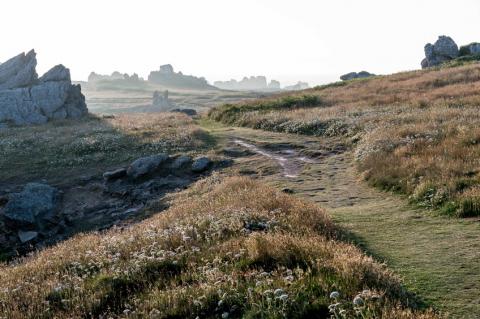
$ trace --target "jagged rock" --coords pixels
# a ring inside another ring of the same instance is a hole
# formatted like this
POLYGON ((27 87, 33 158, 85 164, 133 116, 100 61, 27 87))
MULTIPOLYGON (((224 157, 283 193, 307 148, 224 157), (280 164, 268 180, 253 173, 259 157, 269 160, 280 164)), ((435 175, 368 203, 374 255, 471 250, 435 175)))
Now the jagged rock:
POLYGON ((115 170, 106 172, 103 175, 104 179, 108 181, 109 181, 121 178, 127 175, 127 170, 124 168, 120 168, 115 170))
POLYGON ((198 173, 200 173, 206 171, 212 163, 209 158, 205 157, 200 157, 196 159, 195 159, 193 163, 191 168, 193 172, 198 173))
POLYGON ((38 232, 34 231, 18 231, 18 233, 17 234, 22 244, 30 241, 38 237, 38 232))
POLYGON ((166 161, 169 157, 165 154, 157 154, 159 155, 154 155, 146 157, 140 158, 131 163, 127 170, 127 175, 130 177, 135 179, 151 173, 158 169, 160 165, 166 161))
POLYGON ((240 81, 233 79, 226 81, 218 81, 214 82, 214 86, 221 89, 228 90, 237 90, 241 91, 248 90, 254 91, 258 90, 262 91, 267 89, 267 81, 265 76, 251 76, 249 77, 245 77, 240 81))
POLYGON ((425 45, 424 49, 425 53, 425 59, 422 60, 421 64, 422 68, 433 67, 456 58, 459 56, 459 49, 457 45, 451 37, 445 36, 439 36, 438 40, 433 44, 429 43, 425 45))
POLYGON ((375 76, 375 74, 370 73, 366 71, 362 71, 360 72, 353 72, 345 74, 340 77, 341 80, 346 81, 354 79, 362 78, 366 78, 375 76))
POLYGON ((26 54, 22 53, 0 65, 0 90, 15 88, 25 87, 31 85, 35 83, 38 77, 35 69, 37 64, 36 57, 36 53, 32 50, 26 54))
POLYGON ((59 194, 58 190, 46 184, 34 183, 27 184, 22 192, 11 195, 9 200, 4 209, 4 215, 12 224, 19 226, 41 226, 43 223, 51 221, 57 213, 59 200, 59 194))
POLYGON ((85 98, 81 92, 81 85, 72 85, 69 70, 62 65, 58 65, 54 67, 38 79, 35 70, 36 61, 35 56, 35 52, 33 50, 24 56, 20 55, 6 62, 0 66, 0 83, 5 76, 10 76, 10 80, 7 80, 0 85, 0 124, 10 123, 17 125, 42 124, 54 119, 79 118, 87 114, 88 110, 85 102, 85 98), (25 63, 24 68, 17 66, 21 63, 25 63), (12 75, 14 69, 16 74, 12 75))

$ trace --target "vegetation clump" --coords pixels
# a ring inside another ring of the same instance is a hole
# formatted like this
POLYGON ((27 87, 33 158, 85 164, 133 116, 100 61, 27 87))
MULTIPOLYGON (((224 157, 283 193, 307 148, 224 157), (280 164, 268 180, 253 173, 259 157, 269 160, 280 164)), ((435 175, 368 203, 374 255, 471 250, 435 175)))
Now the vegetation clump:
POLYGON ((276 107, 273 98, 267 111, 250 110, 241 106, 223 106, 210 111, 210 117, 221 122, 265 130, 327 137, 336 136, 348 138, 353 147, 360 172, 370 184, 386 190, 399 192, 410 196, 413 201, 423 206, 438 209, 446 214, 464 217, 480 216, 479 199, 480 172, 478 168, 478 157, 480 153, 480 132, 478 126, 480 119, 478 108, 480 104, 480 64, 466 62, 454 67, 440 67, 373 78, 362 81, 351 81, 318 87, 303 93, 321 96, 322 105, 318 106, 290 109, 276 107), (426 194, 422 190, 427 184, 431 186, 426 194))
POLYGON ((377 263, 350 244, 339 241, 341 234, 322 209, 248 179, 236 177, 224 180, 215 175, 208 179, 200 182, 177 198, 170 209, 139 224, 123 229, 115 229, 102 233, 80 235, 13 264, 0 266, 0 318, 74 318, 97 317, 133 318, 325 318, 332 316, 371 318, 437 318, 433 312, 418 310, 398 279, 382 265, 377 263), (251 228, 246 225, 262 223, 263 228, 251 228))

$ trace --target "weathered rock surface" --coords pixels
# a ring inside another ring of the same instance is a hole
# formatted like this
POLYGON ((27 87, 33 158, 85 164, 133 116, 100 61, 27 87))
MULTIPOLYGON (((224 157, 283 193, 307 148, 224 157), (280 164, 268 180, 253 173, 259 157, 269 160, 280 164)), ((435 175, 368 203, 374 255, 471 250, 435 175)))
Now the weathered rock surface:
POLYGON ((135 179, 146 175, 152 173, 159 168, 159 166, 163 163, 169 158, 167 154, 157 154, 159 155, 154 155, 146 157, 140 158, 131 163, 127 170, 127 175, 130 177, 135 179))
POLYGON ((341 80, 346 81, 354 79, 365 78, 372 77, 376 75, 366 71, 362 71, 360 72, 352 72, 345 74, 340 77, 341 80))
POLYGON ((51 221, 57 213, 59 196, 58 190, 46 184, 34 183, 27 184, 22 192, 11 195, 9 200, 4 209, 4 216, 12 223, 19 226, 31 226, 42 227, 44 223, 51 221))
POLYGON ((425 53, 425 59, 421 63, 422 68, 433 67, 456 58, 459 56, 459 49, 457 45, 453 39, 447 36, 439 36, 438 40, 433 44, 429 43, 425 45, 424 49, 425 53))
POLYGON ((460 54, 461 56, 476 55, 480 55, 480 43, 478 43, 474 42, 476 43, 471 43, 467 45, 462 46, 460 49, 460 54))
POLYGON ((35 69, 37 64, 36 57, 36 53, 32 50, 26 54, 22 53, 15 57, 7 61, 0 65, 0 90, 15 88, 24 87, 31 85, 36 81, 38 77, 35 69))
POLYGON ((177 170, 175 169, 180 169, 185 167, 192 162, 192 158, 191 157, 186 155, 181 155, 183 156, 180 156, 174 160, 171 166, 172 169, 177 170))
POLYGON ((18 231, 18 236, 21 243, 25 243, 30 241, 38 237, 39 233, 35 231, 18 231))
POLYGON ((57 65, 38 79, 35 69, 36 63, 35 53, 32 49, 28 54, 21 54, 0 65, 0 124, 28 125, 31 124, 42 124, 55 119, 80 118, 88 113, 84 97, 81 91, 80 85, 72 85, 70 75, 70 71, 62 65, 57 65))
POLYGON ((206 157, 198 157, 200 158, 196 158, 192 164, 192 171, 198 173, 200 173, 206 171, 212 163, 210 159, 206 157))
POLYGON ((115 170, 106 172, 103 175, 104 179, 108 181, 113 180, 120 178, 121 178, 127 175, 127 169, 123 168, 120 168, 115 170))

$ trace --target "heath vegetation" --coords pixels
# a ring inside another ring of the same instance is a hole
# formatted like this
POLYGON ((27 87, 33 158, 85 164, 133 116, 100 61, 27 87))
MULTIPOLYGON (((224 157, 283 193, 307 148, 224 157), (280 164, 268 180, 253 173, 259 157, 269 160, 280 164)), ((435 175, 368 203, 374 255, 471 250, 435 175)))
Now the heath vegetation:
POLYGON ((354 146, 359 169, 368 182, 383 189, 396 191, 409 195, 413 201, 423 206, 439 209, 447 214, 465 217, 480 215, 480 197, 478 160, 480 153, 479 107, 480 103, 480 64, 455 61, 455 64, 419 71, 414 71, 326 85, 289 96, 276 97, 257 103, 249 102, 234 106, 228 105, 215 108, 209 114, 211 118, 226 123, 274 131, 322 136, 343 136, 349 138, 354 146), (282 101, 289 98, 298 100, 293 107, 285 108, 282 101), (301 104, 304 100, 313 101, 307 105, 301 104))

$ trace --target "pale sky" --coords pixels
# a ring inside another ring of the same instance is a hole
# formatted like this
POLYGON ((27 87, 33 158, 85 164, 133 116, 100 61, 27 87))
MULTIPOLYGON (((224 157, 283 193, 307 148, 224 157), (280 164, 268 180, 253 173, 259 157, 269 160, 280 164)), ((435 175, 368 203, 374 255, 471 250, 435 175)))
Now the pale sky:
POLYGON ((140 76, 147 77, 149 71, 158 69, 161 64, 171 63, 177 71, 204 77, 211 83, 216 80, 240 79, 244 76, 261 75, 281 81, 283 86, 303 79, 312 85, 335 80, 343 73, 365 70, 379 74, 384 74, 418 68, 423 57, 423 46, 428 42, 434 42, 440 34, 450 35, 459 45, 480 40, 480 0, 396 0, 331 0, 327 1, 301 0, 174 0, 84 0, 78 1, 56 0, 1 0, 0 5, 2 16, 0 23, 0 62, 35 47, 38 60, 38 72, 41 74, 56 64, 62 63, 71 69, 73 80, 85 80, 91 71, 108 74, 116 70, 129 73, 137 72, 140 76))

